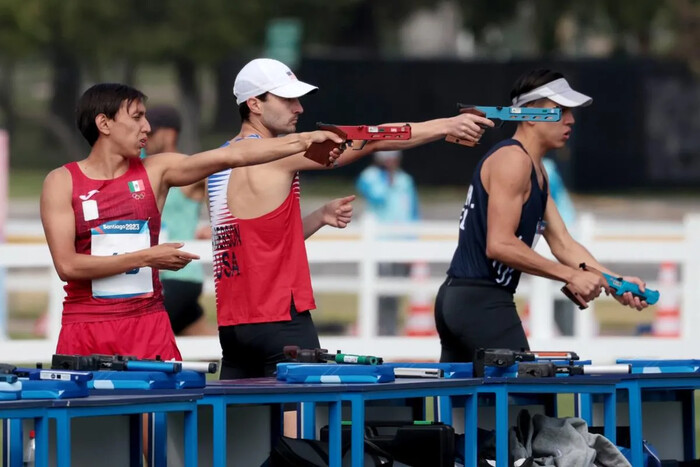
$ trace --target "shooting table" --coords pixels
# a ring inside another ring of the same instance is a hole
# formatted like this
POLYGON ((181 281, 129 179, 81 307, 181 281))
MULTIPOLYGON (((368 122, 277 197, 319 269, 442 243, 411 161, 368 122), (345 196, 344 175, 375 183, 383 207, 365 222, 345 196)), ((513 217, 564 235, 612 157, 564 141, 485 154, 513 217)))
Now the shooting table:
MULTIPOLYGON (((352 425, 351 432, 352 466, 363 466, 364 445, 365 402, 373 400, 399 400, 437 396, 465 396, 465 432, 474 436, 465 436, 465 451, 476 461, 476 403, 474 395, 482 380, 474 379, 400 379, 392 383, 362 384, 292 384, 278 381, 272 378, 247 379, 210 382, 204 390, 204 397, 198 401, 199 408, 209 406, 212 410, 212 440, 210 445, 213 450, 211 460, 206 457, 204 445, 200 451, 200 460, 216 467, 233 464, 227 462, 227 425, 233 422, 242 423, 241 419, 227 418, 227 407, 247 405, 277 405, 289 403, 304 404, 299 434, 304 438, 316 438, 314 413, 316 403, 327 404, 328 408, 330 467, 340 467, 342 458, 341 447, 342 403, 350 404, 352 425)), ((240 460, 238 455, 248 455, 244 453, 236 453, 236 465, 255 465, 240 460)), ((200 435, 204 432, 204 417, 200 417, 200 435)), ((281 427, 273 424, 271 430, 274 436, 281 427)), ((208 442, 208 438, 200 436, 200 441, 208 442)))
POLYGON ((53 400, 8 400, 0 402, 0 419, 4 419, 3 428, 3 450, 4 454, 3 465, 8 465, 12 467, 22 465, 23 447, 21 433, 21 419, 34 419, 36 438, 35 462, 38 467, 48 465, 48 435, 47 408, 52 405, 53 400), (10 436, 16 432, 19 436, 10 436))
MULTIPOLYGON (((331 460, 336 457, 340 460, 340 408, 341 394, 346 388, 342 385, 310 384, 291 384, 280 382, 273 378, 255 378, 251 379, 216 381, 209 382, 203 390, 204 397, 197 402, 200 407, 209 406, 212 410, 212 418, 211 459, 205 458, 215 467, 222 467, 227 465, 227 434, 228 430, 227 409, 231 406, 254 405, 277 405, 291 403, 327 403, 330 408, 330 422, 333 435, 339 440, 337 445, 331 444, 330 449, 331 460)), ((277 426, 273 423, 271 427, 271 438, 281 433, 281 424, 277 426)), ((264 452, 265 457, 269 452, 264 452)))
MULTIPOLYGON (((630 432, 630 444, 633 467, 643 467, 643 439, 650 441, 659 451, 662 458, 671 457, 669 453, 664 453, 664 443, 655 443, 654 439, 644 435, 643 418, 642 414, 645 403, 660 402, 680 402, 681 406, 682 446, 682 454, 685 460, 695 459, 695 414, 694 391, 700 388, 700 373, 657 373, 655 374, 638 374, 620 375, 616 386, 622 400, 627 395, 630 432)), ((673 413, 667 410, 660 413, 655 413, 656 425, 661 427, 665 430, 672 426, 667 422, 673 413), (660 414, 666 420, 658 420, 660 414)), ((593 415, 592 397, 581 397, 581 409, 589 418, 593 415)))
MULTIPOLYGON (((527 394, 535 395, 578 394, 599 394, 603 396, 604 410, 604 436, 615 444, 616 438, 616 385, 621 379, 607 376, 573 376, 538 378, 485 378, 482 385, 479 389, 479 394, 492 394, 495 400, 496 422, 496 467, 506 467, 508 460, 508 441, 509 419, 508 413, 509 397, 527 394)), ((583 419, 590 425, 592 419, 582 415, 583 419)))
MULTIPOLYGON (((415 398, 436 397, 449 398, 453 396, 462 396, 464 401, 465 466, 476 466, 477 452, 477 402, 476 394, 482 383, 482 379, 441 379, 401 378, 392 383, 346 385, 342 394, 342 400, 351 403, 351 437, 352 467, 363 467, 364 446, 365 402, 374 400, 409 399, 415 398)), ((333 444, 332 433, 329 432, 330 440, 333 444)), ((339 435, 335 443, 341 444, 339 435)), ((339 458, 336 465, 340 466, 339 458)))
MULTIPOLYGON (((138 394, 91 395, 87 397, 68 399, 47 399, 8 401, 0 404, 0 417, 11 418, 9 425, 13 432, 3 438, 10 443, 8 466, 21 466, 23 453, 20 419, 33 418, 35 422, 35 466, 55 465, 59 467, 69 467, 73 461, 76 465, 122 465, 141 466, 143 454, 142 447, 142 413, 184 413, 184 426, 185 466, 197 466, 197 433, 196 402, 202 395, 173 390, 167 393, 153 394, 149 391, 142 391, 138 394), (116 427, 106 421, 122 415, 129 415, 128 428, 124 437, 123 425, 116 427), (107 417, 76 427, 71 422, 75 419, 86 419, 95 417, 107 417), (55 438, 50 440, 50 419, 55 422, 55 438), (55 443, 55 462, 51 461, 50 444, 55 443), (71 444, 80 442, 80 448, 73 452, 71 444)), ((162 460, 153 465, 166 465, 162 460)))
MULTIPOLYGON (((205 388, 185 390, 117 391, 95 391, 88 398, 0 401, 0 419, 34 419, 36 428, 36 465, 49 465, 49 420, 54 420, 56 428, 56 465, 63 467, 73 463, 83 465, 77 458, 97 450, 105 461, 113 460, 110 454, 118 449, 125 452, 125 444, 92 447, 92 437, 110 431, 99 419, 71 430, 72 419, 129 414, 128 426, 131 436, 126 455, 130 465, 141 465, 141 413, 157 413, 156 419, 172 412, 184 413, 181 438, 174 429, 169 438, 184 454, 184 465, 212 465, 219 467, 240 461, 241 451, 229 443, 232 434, 239 438, 241 432, 233 432, 232 421, 243 426, 243 437, 237 441, 245 443, 256 434, 255 427, 249 428, 250 420, 260 420, 259 414, 251 414, 248 409, 274 410, 284 404, 303 404, 299 434, 304 438, 316 438, 315 404, 328 405, 330 466, 341 466, 341 445, 342 405, 350 409, 352 466, 362 465, 367 402, 372 401, 394 401, 430 397, 439 397, 442 422, 451 424, 452 403, 464 410, 465 458, 467 466, 476 464, 477 399, 483 397, 494 400, 497 466, 506 466, 508 453, 509 404, 524 396, 545 405, 551 413, 553 396, 568 393, 579 394, 582 416, 590 425, 593 417, 592 396, 603 398, 604 435, 612 441, 616 440, 616 404, 626 395, 628 399, 633 466, 642 466, 642 404, 659 395, 681 403, 685 459, 694 457, 694 390, 700 388, 700 373, 663 373, 595 376, 575 376, 540 378, 445 378, 441 379, 401 378, 392 383, 364 384, 290 384, 271 378, 209 382, 205 388), (243 417, 227 418, 227 409, 244 409, 243 417), (212 414, 210 423, 196 413, 198 409, 212 414), (80 450, 71 451, 71 440, 83 443, 80 450), (235 449, 235 458, 227 459, 227 449, 235 449), (212 431, 211 439, 204 435, 204 428, 212 431)), ((21 442, 11 436, 12 467, 21 459, 21 442)), ((265 443, 281 432, 281 423, 263 427, 271 434, 265 443)), ((165 451, 165 443, 156 430, 155 449, 165 451)), ((165 456, 156 458, 154 465, 164 465, 165 456)), ((256 455, 266 457, 268 452, 263 450, 256 455)))

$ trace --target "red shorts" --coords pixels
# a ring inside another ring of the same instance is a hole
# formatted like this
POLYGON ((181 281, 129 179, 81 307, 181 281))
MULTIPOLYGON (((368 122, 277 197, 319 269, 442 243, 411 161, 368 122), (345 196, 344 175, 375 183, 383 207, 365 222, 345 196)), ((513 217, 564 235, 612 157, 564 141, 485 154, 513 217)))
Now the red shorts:
POLYGON ((181 355, 177 347, 167 312, 159 311, 133 317, 95 322, 82 322, 63 324, 59 335, 56 354, 81 355, 99 354, 133 356, 143 359, 155 359, 158 355, 164 360, 174 359, 181 360, 181 355))

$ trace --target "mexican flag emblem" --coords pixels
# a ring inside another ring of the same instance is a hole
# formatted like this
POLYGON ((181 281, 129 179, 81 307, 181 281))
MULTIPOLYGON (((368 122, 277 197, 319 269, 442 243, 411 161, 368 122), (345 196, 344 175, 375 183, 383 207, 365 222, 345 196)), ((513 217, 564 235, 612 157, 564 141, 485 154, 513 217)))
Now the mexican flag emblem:
POLYGON ((144 190, 144 184, 142 180, 134 180, 128 182, 128 185, 130 192, 139 192, 144 190))

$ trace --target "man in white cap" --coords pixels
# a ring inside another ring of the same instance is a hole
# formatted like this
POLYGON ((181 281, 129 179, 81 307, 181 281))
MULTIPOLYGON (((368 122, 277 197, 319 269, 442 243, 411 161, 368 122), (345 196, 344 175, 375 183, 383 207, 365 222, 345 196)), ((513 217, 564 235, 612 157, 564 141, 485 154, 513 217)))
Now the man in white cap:
MULTIPOLYGON (((223 352, 221 379, 267 376, 274 374, 276 363, 284 360, 283 349, 284 345, 296 345, 305 348, 319 348, 320 344, 309 311, 315 307, 304 240, 324 224, 323 216, 302 219, 300 214, 298 171, 325 168, 299 153, 284 163, 262 164, 248 169, 227 171, 211 176, 208 183, 213 236, 215 277, 219 334, 223 352)), ((285 64, 272 59, 257 59, 248 63, 238 74, 233 89, 242 119, 242 128, 235 141, 247 138, 271 138, 294 132, 299 116, 304 112, 298 98, 315 91, 316 87, 300 81, 285 64)), ((336 162, 341 166, 377 150, 404 149, 451 136, 477 142, 484 130, 479 125, 493 126, 493 121, 467 113, 453 117, 412 124, 412 139, 405 141, 371 141, 361 150, 346 151, 336 162)), ((341 206, 350 202, 355 196, 342 199, 341 206)), ((333 213, 328 212, 330 219, 333 226, 333 213)))
MULTIPOLYGON (((561 120, 557 122, 520 122, 512 138, 497 143, 477 164, 460 218, 458 245, 447 273, 448 277, 439 290, 435 309, 436 323, 442 346, 441 362, 471 362, 477 348, 507 348, 517 350, 530 348, 516 309, 513 298, 522 271, 560 281, 584 302, 594 300, 607 285, 600 275, 580 269, 578 264, 583 263, 619 277, 600 264, 585 248, 571 237, 549 193, 548 178, 541 159, 548 151, 563 147, 570 136, 574 120, 572 108, 590 105, 593 99, 572 89, 562 74, 548 70, 534 70, 523 75, 517 80, 511 93, 512 106, 557 107, 561 108, 561 120), (535 243, 543 234, 557 261, 549 260, 534 251, 535 243)), ((622 304, 641 310, 648 304, 627 293, 615 298, 622 304)), ((635 277, 625 277, 636 284, 644 291, 644 282, 635 277)))

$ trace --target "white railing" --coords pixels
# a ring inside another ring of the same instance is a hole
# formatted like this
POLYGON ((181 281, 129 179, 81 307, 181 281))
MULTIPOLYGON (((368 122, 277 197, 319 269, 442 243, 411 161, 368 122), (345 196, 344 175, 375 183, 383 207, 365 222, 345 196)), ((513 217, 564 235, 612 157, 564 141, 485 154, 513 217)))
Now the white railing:
MULTIPOLYGON (((575 314, 575 336, 563 337, 556 335, 553 316, 554 300, 560 297, 559 283, 535 277, 523 281, 517 294, 527 297, 530 311, 531 348, 575 350, 583 357, 604 363, 620 357, 687 358, 700 357, 700 315, 693 309, 700 300, 700 215, 688 215, 682 223, 618 222, 598 221, 589 214, 579 218, 578 239, 603 263, 658 265, 663 262, 677 263, 682 279, 680 285, 681 333, 679 338, 629 337, 598 336, 593 311, 595 304, 575 314)), ((407 295, 418 290, 433 295, 444 278, 436 276, 420 282, 406 278, 386 278, 378 276, 378 262, 421 262, 446 264, 450 261, 456 244, 457 235, 455 223, 425 222, 408 226, 383 227, 368 219, 345 230, 324 229, 306 243, 310 264, 357 264, 357 274, 313 276, 315 292, 354 292, 358 294, 357 336, 321 336, 322 345, 327 348, 382 356, 388 360, 438 359, 440 350, 438 337, 395 337, 377 336, 378 295, 383 294, 407 295)), ((7 268, 6 281, 9 290, 49 291, 48 335, 46 339, 18 340, 0 339, 0 361, 11 362, 46 361, 53 352, 60 325, 63 285, 54 271, 46 244, 0 244, 0 268, 7 268)), ((221 355, 218 339, 210 337, 182 337, 177 340, 185 359, 216 359, 221 355)), ((186 245, 186 250, 199 254, 203 262, 211 263, 211 248, 208 242, 197 241, 186 245)), ((538 252, 551 256, 545 242, 539 242, 538 252)), ((212 282, 208 279, 204 289, 212 291, 212 282)), ((621 306, 620 313, 635 313, 621 306)), ((654 277, 644 277, 654 286, 654 277)))

